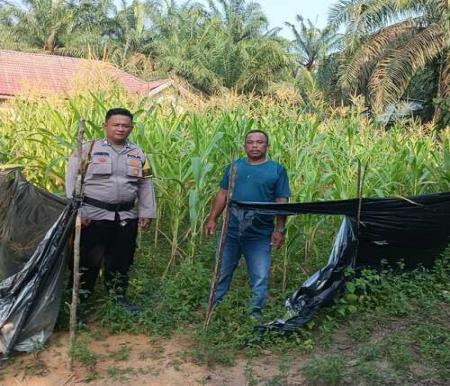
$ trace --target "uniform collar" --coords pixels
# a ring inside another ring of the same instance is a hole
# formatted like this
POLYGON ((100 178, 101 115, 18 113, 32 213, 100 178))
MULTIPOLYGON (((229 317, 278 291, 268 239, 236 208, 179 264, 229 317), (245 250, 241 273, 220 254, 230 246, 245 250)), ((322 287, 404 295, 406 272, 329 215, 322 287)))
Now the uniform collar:
MULTIPOLYGON (((131 142, 127 139, 124 144, 124 148, 129 149, 133 149, 137 147, 131 142)), ((107 140, 109 139, 105 138, 102 141, 102 145, 104 146, 108 146, 112 147, 112 144, 107 140)))

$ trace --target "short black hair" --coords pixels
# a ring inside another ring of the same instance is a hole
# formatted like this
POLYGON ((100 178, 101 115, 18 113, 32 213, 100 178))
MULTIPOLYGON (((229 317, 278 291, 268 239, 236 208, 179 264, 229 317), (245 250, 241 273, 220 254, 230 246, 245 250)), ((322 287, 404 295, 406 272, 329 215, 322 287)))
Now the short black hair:
POLYGON ((133 115, 128 109, 122 108, 112 108, 107 111, 105 117, 105 122, 107 122, 110 117, 114 115, 121 115, 129 117, 131 120, 132 122, 133 120, 133 115))
POLYGON ((265 131, 258 129, 254 129, 249 131, 248 131, 245 136, 245 141, 246 141, 248 136, 253 133, 260 133, 264 135, 266 139, 267 144, 269 144, 269 136, 265 131))

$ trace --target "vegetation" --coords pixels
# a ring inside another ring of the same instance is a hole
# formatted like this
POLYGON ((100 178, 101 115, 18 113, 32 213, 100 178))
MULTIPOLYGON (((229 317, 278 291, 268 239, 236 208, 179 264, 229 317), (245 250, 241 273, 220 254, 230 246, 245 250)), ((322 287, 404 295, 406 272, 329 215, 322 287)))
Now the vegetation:
MULTIPOLYGON (((344 25, 346 30, 339 74, 339 85, 350 94, 355 93, 365 95, 368 103, 375 111, 381 111, 386 105, 406 96, 413 77, 428 68, 434 68, 434 78, 427 88, 434 87, 435 98, 448 97, 450 92, 450 50, 450 29, 449 18, 450 6, 447 0, 410 0, 402 1, 394 0, 380 1, 364 0, 342 1, 338 2, 330 12, 330 22, 336 27, 344 25)), ((442 111, 438 109, 436 114, 440 115, 442 111)))
MULTIPOLYGON (((200 363, 232 365, 238 354, 253 357, 268 351, 276 355, 311 355, 310 360, 297 370, 313 384, 349 383, 349 379, 373 384, 378 382, 419 383, 430 378, 444 380, 448 375, 448 252, 433 272, 419 271, 405 275, 369 272, 349 285, 348 293, 330 309, 323 310, 307 327, 291 335, 270 334, 262 337, 255 333, 247 311, 249 292, 243 267, 237 270, 230 294, 217 310, 210 328, 203 331, 204 315, 213 263, 215 241, 202 238, 201 227, 225 165, 239 153, 244 132, 255 127, 267 130, 271 136, 270 156, 285 164, 289 173, 294 201, 350 198, 356 195, 356 159, 368 164, 364 188, 364 196, 406 195, 450 190, 450 132, 410 122, 395 125, 388 131, 382 131, 356 109, 329 109, 313 114, 300 113, 304 105, 259 98, 236 97, 220 104, 213 100, 203 107, 191 106, 179 112, 172 106, 156 105, 150 100, 132 100, 118 88, 61 99, 32 99, 11 101, 0 115, 2 131, 1 151, 5 163, 19 165, 30 180, 52 191, 62 193, 64 172, 68 156, 74 150, 77 122, 80 116, 87 117, 87 138, 101 137, 101 123, 107 108, 118 105, 127 105, 137 114, 133 138, 149 155, 157 191, 160 218, 152 225, 151 233, 140 237, 140 245, 130 284, 130 297, 145 307, 142 314, 131 317, 108 296, 98 297, 85 311, 83 320, 91 325, 96 321, 102 329, 117 333, 145 333, 154 337, 171 335, 175 330, 192 337, 192 343, 186 355, 200 363), (352 350, 337 354, 335 346, 343 338, 352 350), (335 335, 341 330, 344 338, 335 335)), ((340 218, 311 216, 292 217, 288 224, 288 242, 274 257, 271 284, 271 297, 265 315, 266 321, 281 317, 285 298, 312 273, 324 264, 340 218)), ((99 377, 96 364, 101 357, 88 347, 89 336, 79 342, 72 354, 77 361, 87 367, 90 380, 99 377)), ((282 382, 291 373, 285 368, 272 382, 282 382)), ((247 378, 257 380, 254 369, 249 365, 247 378)), ((116 358, 126 358, 129 350, 125 347, 116 358)), ((63 312, 59 328, 65 328, 63 312)), ((117 368, 108 377, 118 377, 117 368)))
POLYGON ((449 120, 450 77, 449 44, 450 40, 449 7, 447 0, 337 0, 329 14, 329 25, 321 30, 298 14, 296 24, 286 23, 292 33, 292 41, 279 35, 279 28, 269 29, 267 18, 257 1, 235 0, 209 0, 203 3, 160 0, 135 0, 118 3, 111 0, 79 0, 75 1, 26 0, 16 3, 0 1, 0 48, 39 51, 54 54, 103 59, 111 62, 146 79, 160 77, 180 77, 205 94, 210 95, 229 90, 247 94, 269 94, 275 89, 285 89, 287 84, 295 85, 305 102, 310 94, 324 94, 331 105, 349 104, 352 96, 363 95, 366 107, 378 114, 401 99, 419 99, 426 108, 421 116, 445 123, 449 120))
MULTIPOLYGON (((156 225, 154 236, 155 245, 162 239, 169 240, 173 248, 168 269, 175 260, 194 259, 197 247, 202 239, 201 226, 224 167, 231 161, 232 154, 239 155, 243 133, 256 126, 271 134, 271 156, 286 165, 292 185, 293 201, 314 201, 320 199, 342 199, 354 197, 356 193, 356 160, 369 165, 370 170, 365 179, 364 196, 411 195, 434 191, 447 191, 450 183, 448 168, 450 139, 448 131, 437 132, 430 127, 416 125, 410 128, 400 125, 394 127, 388 132, 380 131, 355 110, 347 110, 343 116, 339 110, 330 111, 327 118, 317 115, 300 115, 297 106, 271 103, 268 99, 239 98, 231 108, 205 107, 203 111, 178 113, 173 110, 151 105, 151 101, 131 101, 118 89, 110 93, 86 94, 63 100, 46 101, 38 99, 18 100, 0 116, 3 137, 1 153, 8 154, 8 163, 24 165, 24 174, 32 181, 56 192, 63 192, 66 159, 73 150, 77 121, 81 115, 88 118, 88 138, 95 138, 103 135, 101 126, 106 108, 117 105, 126 105, 136 112, 136 123, 132 137, 148 154, 157 186, 160 217, 156 225), (189 247, 179 248, 186 241, 189 247)), ((295 219, 289 223, 293 233, 301 238, 288 245, 287 255, 307 244, 307 258, 314 259, 315 253, 309 249, 316 236, 317 220, 309 217, 305 220, 295 219)))
MULTIPOLYGON (((78 2, 28 0, 19 6, 0 0, 0 47, 104 59, 146 78, 170 75, 182 77, 210 98, 175 105, 146 98, 136 100, 114 83, 64 98, 19 97, 2 105, 0 112, 0 165, 18 165, 30 181, 58 194, 63 194, 65 169, 69 155, 75 150, 76 126, 81 116, 87 118, 87 139, 103 137, 101 125, 107 108, 126 105, 136 114, 132 139, 148 154, 156 187, 159 216, 147 234, 142 233, 129 287, 131 299, 145 306, 142 314, 129 316, 107 293, 82 307, 81 337, 70 355, 87 369, 87 381, 101 377, 98 363, 104 359, 127 363, 134 348, 125 344, 112 353, 96 353, 89 345, 96 335, 85 331, 86 323, 114 333, 145 333, 158 340, 177 332, 189 338, 190 345, 185 355, 199 363, 230 365, 239 357, 248 359, 245 374, 248 384, 284 385, 295 372, 312 385, 355 384, 445 384, 450 376, 449 286, 449 253, 448 249, 430 271, 419 267, 415 272, 366 271, 347 285, 347 292, 330 307, 319 312, 310 324, 293 334, 256 334, 247 309, 249 294, 245 270, 239 266, 229 295, 216 311, 209 330, 202 329, 216 240, 206 240, 201 229, 226 164, 241 153, 244 132, 256 127, 267 131, 271 138, 270 156, 287 167, 295 202, 355 198, 358 160, 367 167, 363 193, 365 197, 404 196, 450 190, 450 132, 445 123, 450 121, 448 46, 448 6, 446 1, 351 0, 336 2, 327 28, 320 30, 299 15, 297 25, 288 25, 295 37, 292 43, 278 36, 278 31, 270 29, 259 4, 242 0, 210 0, 207 5, 137 0, 119 5, 108 0, 85 0, 78 2), (399 99, 419 95, 434 100, 439 125, 409 119, 395 122, 388 130, 375 125, 366 108, 378 111, 399 99), (260 380, 250 360, 268 352, 280 358, 279 373, 270 379, 260 380), (293 95, 286 85, 298 87, 293 95), (339 25, 344 34, 336 35, 339 25)), ((284 316, 284 301, 307 277, 324 265, 341 218, 306 215, 289 218, 287 243, 274 255, 269 303, 264 316, 267 321, 284 316)), ((120 380, 137 370, 113 365, 106 376, 120 380)), ((66 329, 66 308, 59 319, 59 329, 66 329)))
POLYGON ((0 46, 13 49, 43 50, 51 53, 105 59, 145 77, 170 74, 183 77, 200 90, 208 94, 219 91, 223 87, 249 92, 261 92, 267 90, 269 83, 282 78, 289 60, 285 47, 287 43, 268 29, 268 23, 258 3, 246 4, 245 0, 210 1, 208 7, 187 2, 179 6, 175 1, 145 2, 134 0, 129 4, 124 1, 119 7, 109 0, 87 0, 78 2, 29 0, 18 5, 0 2, 0 20, 2 20, 0 46))

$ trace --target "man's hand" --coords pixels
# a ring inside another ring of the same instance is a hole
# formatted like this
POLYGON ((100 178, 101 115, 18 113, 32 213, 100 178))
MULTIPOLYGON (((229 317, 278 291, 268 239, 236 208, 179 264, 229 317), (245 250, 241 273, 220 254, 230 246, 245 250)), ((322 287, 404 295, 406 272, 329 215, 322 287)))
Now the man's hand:
POLYGON ((81 217, 81 225, 82 229, 83 227, 87 227, 91 222, 91 219, 87 218, 81 217))
POLYGON ((214 234, 216 227, 216 220, 220 215, 223 211, 226 205, 227 199, 227 190, 220 188, 215 197, 212 206, 210 214, 208 216, 207 222, 204 227, 204 231, 207 236, 211 236, 214 234))
POLYGON ((216 226, 216 221, 214 220, 208 220, 204 227, 204 231, 207 236, 211 236, 214 234, 216 226))
POLYGON ((280 249, 284 242, 284 233, 280 231, 274 231, 272 234, 271 240, 271 244, 277 248, 278 249, 280 249))
POLYGON ((139 218, 138 221, 138 226, 140 231, 145 230, 149 227, 151 220, 150 218, 139 218))

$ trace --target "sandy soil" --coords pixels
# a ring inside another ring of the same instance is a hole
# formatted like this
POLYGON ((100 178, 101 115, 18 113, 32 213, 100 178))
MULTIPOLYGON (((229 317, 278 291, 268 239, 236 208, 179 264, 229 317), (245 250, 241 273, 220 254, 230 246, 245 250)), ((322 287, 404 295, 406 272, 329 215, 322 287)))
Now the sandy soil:
POLYGON ((56 386, 82 384, 115 386, 116 385, 184 385, 305 385, 304 380, 298 370, 303 359, 295 357, 293 369, 282 369, 280 358, 269 353, 254 359, 238 359, 232 367, 220 367, 210 368, 192 362, 186 352, 189 347, 189 341, 180 335, 164 340, 152 341, 148 336, 123 334, 102 336, 101 332, 95 332, 87 343, 88 351, 94 354, 94 359, 88 357, 81 361, 75 362, 72 370, 70 370, 68 351, 68 335, 64 333, 56 333, 50 338, 46 349, 36 354, 17 354, 0 369, 0 385, 5 386, 15 385, 56 386))

